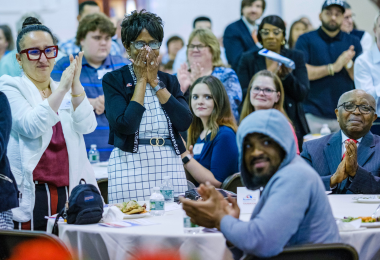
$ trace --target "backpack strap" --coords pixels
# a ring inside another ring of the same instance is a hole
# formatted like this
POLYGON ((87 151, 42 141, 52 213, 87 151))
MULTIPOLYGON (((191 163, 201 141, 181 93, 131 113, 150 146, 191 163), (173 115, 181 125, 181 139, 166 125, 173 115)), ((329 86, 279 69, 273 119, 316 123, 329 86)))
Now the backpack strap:
POLYGON ((63 215, 65 211, 65 206, 57 215, 53 226, 52 233, 53 234, 57 236, 59 235, 58 222, 60 217, 63 216, 63 215))
POLYGON ((85 180, 85 179, 82 178, 79 182, 79 184, 83 184, 82 183, 83 180, 84 184, 87 184, 85 180))

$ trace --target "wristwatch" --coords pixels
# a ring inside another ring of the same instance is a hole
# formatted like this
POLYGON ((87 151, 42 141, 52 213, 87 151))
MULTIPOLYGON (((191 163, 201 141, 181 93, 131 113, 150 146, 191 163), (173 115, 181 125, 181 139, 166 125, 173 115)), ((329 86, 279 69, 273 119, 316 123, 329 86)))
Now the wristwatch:
POLYGON ((192 157, 189 153, 188 155, 183 158, 182 157, 182 161, 184 165, 188 163, 192 157))
POLYGON ((157 86, 152 88, 154 89, 153 90, 156 92, 161 89, 165 89, 166 88, 165 84, 161 81, 159 79, 157 86))

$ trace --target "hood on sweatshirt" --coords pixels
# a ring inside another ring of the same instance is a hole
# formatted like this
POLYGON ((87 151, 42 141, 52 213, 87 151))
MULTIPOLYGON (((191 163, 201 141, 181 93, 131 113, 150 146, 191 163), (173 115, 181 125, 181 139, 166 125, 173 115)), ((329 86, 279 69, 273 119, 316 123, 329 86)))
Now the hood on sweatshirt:
POLYGON ((241 123, 238 129, 236 137, 239 154, 239 159, 242 179, 244 184, 247 188, 253 190, 261 187, 258 184, 253 182, 252 177, 245 167, 243 151, 243 141, 248 134, 257 133, 266 135, 271 138, 281 146, 286 154, 282 162, 277 170, 278 171, 282 168, 290 163, 296 157, 296 146, 293 134, 288 121, 284 115, 279 111, 275 109, 271 109, 267 110, 262 110, 256 111, 247 116, 241 123))

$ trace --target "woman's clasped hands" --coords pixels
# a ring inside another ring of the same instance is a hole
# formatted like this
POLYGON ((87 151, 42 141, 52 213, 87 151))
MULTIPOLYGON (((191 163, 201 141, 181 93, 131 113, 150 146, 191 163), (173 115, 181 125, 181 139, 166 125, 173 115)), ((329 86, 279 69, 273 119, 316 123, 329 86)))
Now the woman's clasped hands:
POLYGON ((140 51, 136 58, 136 60, 130 59, 133 64, 134 71, 138 82, 142 80, 154 87, 158 84, 157 75, 159 66, 158 59, 158 58, 154 52, 150 47, 146 45, 140 51))
POLYGON ((83 52, 79 52, 79 53, 74 59, 73 55, 70 55, 70 64, 65 70, 62 74, 61 80, 60 81, 59 88, 65 92, 68 92, 71 88, 74 93, 74 89, 80 87, 81 89, 80 77, 82 65, 83 52))

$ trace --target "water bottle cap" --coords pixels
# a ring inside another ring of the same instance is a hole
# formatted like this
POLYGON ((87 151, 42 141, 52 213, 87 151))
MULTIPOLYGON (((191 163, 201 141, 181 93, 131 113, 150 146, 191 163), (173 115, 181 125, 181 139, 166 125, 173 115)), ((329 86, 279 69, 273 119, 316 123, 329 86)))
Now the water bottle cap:
POLYGON ((98 146, 96 144, 92 144, 91 147, 92 148, 96 148, 98 146))
POLYGON ((322 128, 323 127, 328 127, 328 124, 323 124, 322 128))

